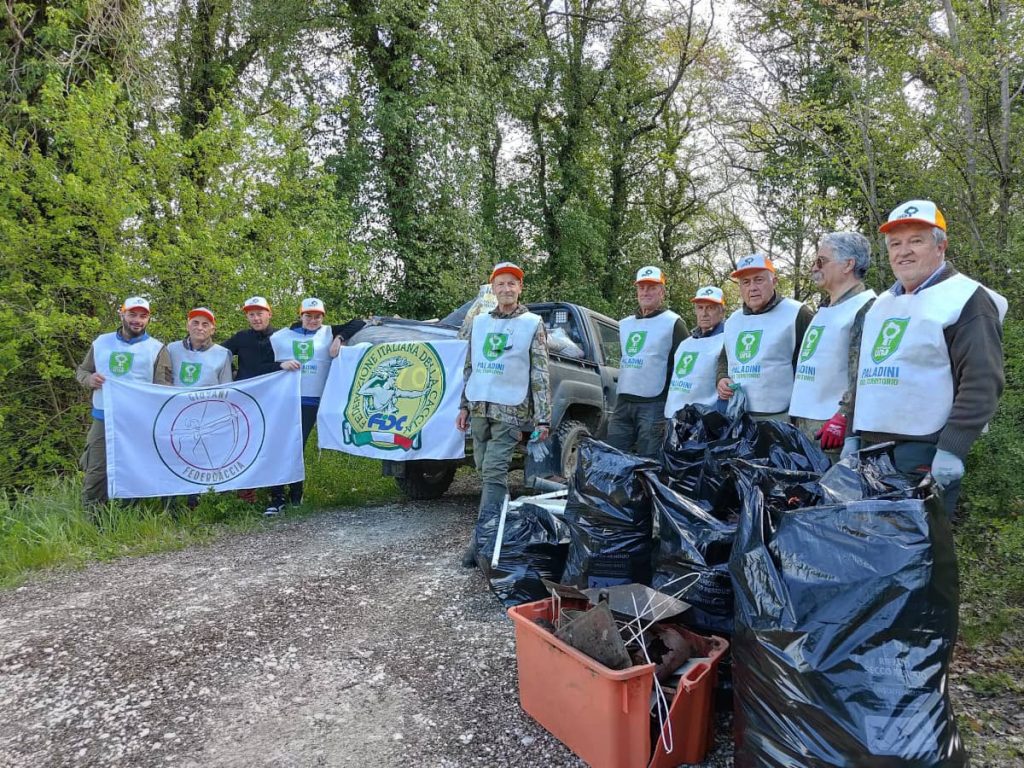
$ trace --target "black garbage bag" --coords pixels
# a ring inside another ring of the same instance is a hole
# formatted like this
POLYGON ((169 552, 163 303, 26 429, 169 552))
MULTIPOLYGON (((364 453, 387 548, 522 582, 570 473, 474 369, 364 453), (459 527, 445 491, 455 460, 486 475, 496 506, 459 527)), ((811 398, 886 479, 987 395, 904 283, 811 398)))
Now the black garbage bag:
POLYGON ((915 483, 895 467, 891 451, 891 444, 886 444, 875 449, 867 449, 839 461, 822 476, 819 485, 825 502, 838 503, 876 497, 912 497, 915 483))
POLYGON ((549 597, 549 593, 542 580, 557 581, 563 573, 569 545, 568 527, 559 516, 536 504, 526 503, 508 510, 506 516, 497 566, 491 566, 500 518, 500 508, 493 513, 478 518, 477 533, 477 562, 488 581, 490 588, 506 608, 549 597))
POLYGON ((632 583, 650 585, 653 551, 651 501, 640 476, 643 471, 657 471, 660 467, 655 461, 619 451, 599 441, 588 439, 580 443, 576 470, 570 483, 565 519, 570 531, 570 546, 562 583, 587 588, 632 583))
POLYGON ((646 472, 643 477, 652 500, 659 527, 659 541, 655 559, 655 571, 651 585, 656 589, 673 595, 690 585, 679 597, 692 606, 683 618, 685 622, 699 631, 728 636, 733 631, 733 592, 728 564, 737 525, 719 520, 692 501, 661 482, 657 475, 646 472))
POLYGON ((724 471, 724 461, 736 458, 754 458, 754 450, 758 434, 757 423, 745 413, 735 420, 709 406, 690 404, 676 412, 668 425, 663 446, 663 464, 671 486, 724 520, 729 513, 738 511, 738 501, 724 471))
POLYGON ((754 459, 763 459, 773 468, 810 472, 823 473, 829 469, 830 461, 816 442, 810 440, 795 426, 787 422, 769 420, 756 422, 757 434, 753 452, 754 459))
POLYGON ((960 767, 967 763, 947 692, 948 670, 957 630, 957 571, 951 527, 936 498, 872 499, 786 511, 770 509, 757 477, 746 473, 739 478, 744 504, 730 563, 735 593, 736 624, 732 642, 737 741, 734 764, 739 768, 775 766, 857 766, 861 768, 960 767))

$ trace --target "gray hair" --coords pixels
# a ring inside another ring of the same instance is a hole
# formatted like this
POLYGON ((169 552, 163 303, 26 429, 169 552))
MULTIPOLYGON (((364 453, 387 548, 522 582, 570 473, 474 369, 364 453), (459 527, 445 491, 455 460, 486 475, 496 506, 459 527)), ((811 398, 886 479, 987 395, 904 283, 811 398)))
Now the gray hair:
POLYGON ((857 278, 864 278, 870 266, 870 243, 866 237, 856 232, 833 232, 823 236, 819 245, 827 247, 832 251, 833 258, 840 261, 852 260, 854 264, 854 273, 857 278))
MULTIPOLYGON (((938 246, 947 241, 948 239, 946 231, 937 226, 933 226, 931 231, 935 245, 938 246)), ((890 233, 885 233, 885 242, 888 247, 890 237, 890 233)))

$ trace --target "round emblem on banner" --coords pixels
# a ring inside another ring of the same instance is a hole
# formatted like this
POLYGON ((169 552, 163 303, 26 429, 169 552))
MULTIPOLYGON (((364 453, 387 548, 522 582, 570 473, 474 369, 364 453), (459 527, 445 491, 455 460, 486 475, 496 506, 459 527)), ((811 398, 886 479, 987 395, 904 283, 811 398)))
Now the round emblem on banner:
POLYGON ((259 403, 248 394, 231 389, 181 393, 171 396, 161 407, 154 422, 152 437, 157 454, 166 467, 179 478, 203 487, 217 486, 229 482, 249 469, 259 454, 265 438, 265 418, 259 403))

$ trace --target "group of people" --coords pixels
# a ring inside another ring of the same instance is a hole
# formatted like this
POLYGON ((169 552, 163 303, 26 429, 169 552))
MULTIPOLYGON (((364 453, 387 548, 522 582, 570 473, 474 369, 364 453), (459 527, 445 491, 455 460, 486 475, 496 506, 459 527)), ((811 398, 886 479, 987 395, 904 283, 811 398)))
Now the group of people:
POLYGON ((1008 304, 1002 296, 957 271, 947 260, 946 219, 931 200, 911 200, 895 208, 881 227, 896 283, 878 296, 863 283, 870 264, 870 242, 860 233, 838 232, 824 235, 812 265, 811 278, 826 295, 818 311, 777 293, 778 276, 770 259, 758 253, 742 258, 731 275, 738 285, 742 306, 725 318, 724 293, 716 286, 699 287, 693 299, 698 327, 687 337, 680 317, 664 307, 665 279, 658 267, 643 267, 636 276, 637 312, 619 323, 622 355, 616 405, 608 427, 607 442, 616 448, 654 457, 660 449, 667 420, 690 402, 723 407, 742 390, 748 412, 756 419, 790 420, 833 459, 891 441, 896 468, 916 480, 930 474, 942 489, 947 513, 953 515, 968 451, 994 414, 1003 388, 1002 323, 1008 304))
MULTIPOLYGON (((296 371, 300 374, 302 437, 304 447, 315 423, 320 400, 326 383, 331 360, 339 354, 341 345, 365 324, 358 319, 335 327, 324 323, 326 309, 320 298, 303 298, 299 308, 299 321, 279 330, 272 326, 272 307, 265 297, 255 296, 247 300, 242 308, 249 326, 219 344, 213 341, 217 319, 211 309, 198 306, 187 313, 185 337, 166 345, 150 336, 147 331, 150 320, 150 301, 137 295, 126 299, 120 310, 120 328, 95 339, 77 371, 77 381, 92 392, 92 420, 80 464, 84 472, 82 499, 88 510, 107 502, 107 473, 102 388, 108 378, 180 387, 203 387, 246 379, 281 370, 296 371), (233 359, 237 358, 237 371, 233 373, 233 359)), ((300 481, 287 486, 272 486, 265 515, 279 515, 287 506, 301 504, 304 484, 300 481)), ((246 491, 245 497, 254 502, 255 494, 246 491)), ((189 497, 191 505, 198 497, 189 497)))

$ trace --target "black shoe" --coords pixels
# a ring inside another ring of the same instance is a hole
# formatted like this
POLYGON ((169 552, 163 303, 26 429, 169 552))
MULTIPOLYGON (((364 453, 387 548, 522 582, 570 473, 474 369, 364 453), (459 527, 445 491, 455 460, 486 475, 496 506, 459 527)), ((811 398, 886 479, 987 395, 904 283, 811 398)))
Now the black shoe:
POLYGON ((476 550, 475 543, 471 543, 463 553, 461 561, 461 566, 468 569, 477 567, 476 550))

